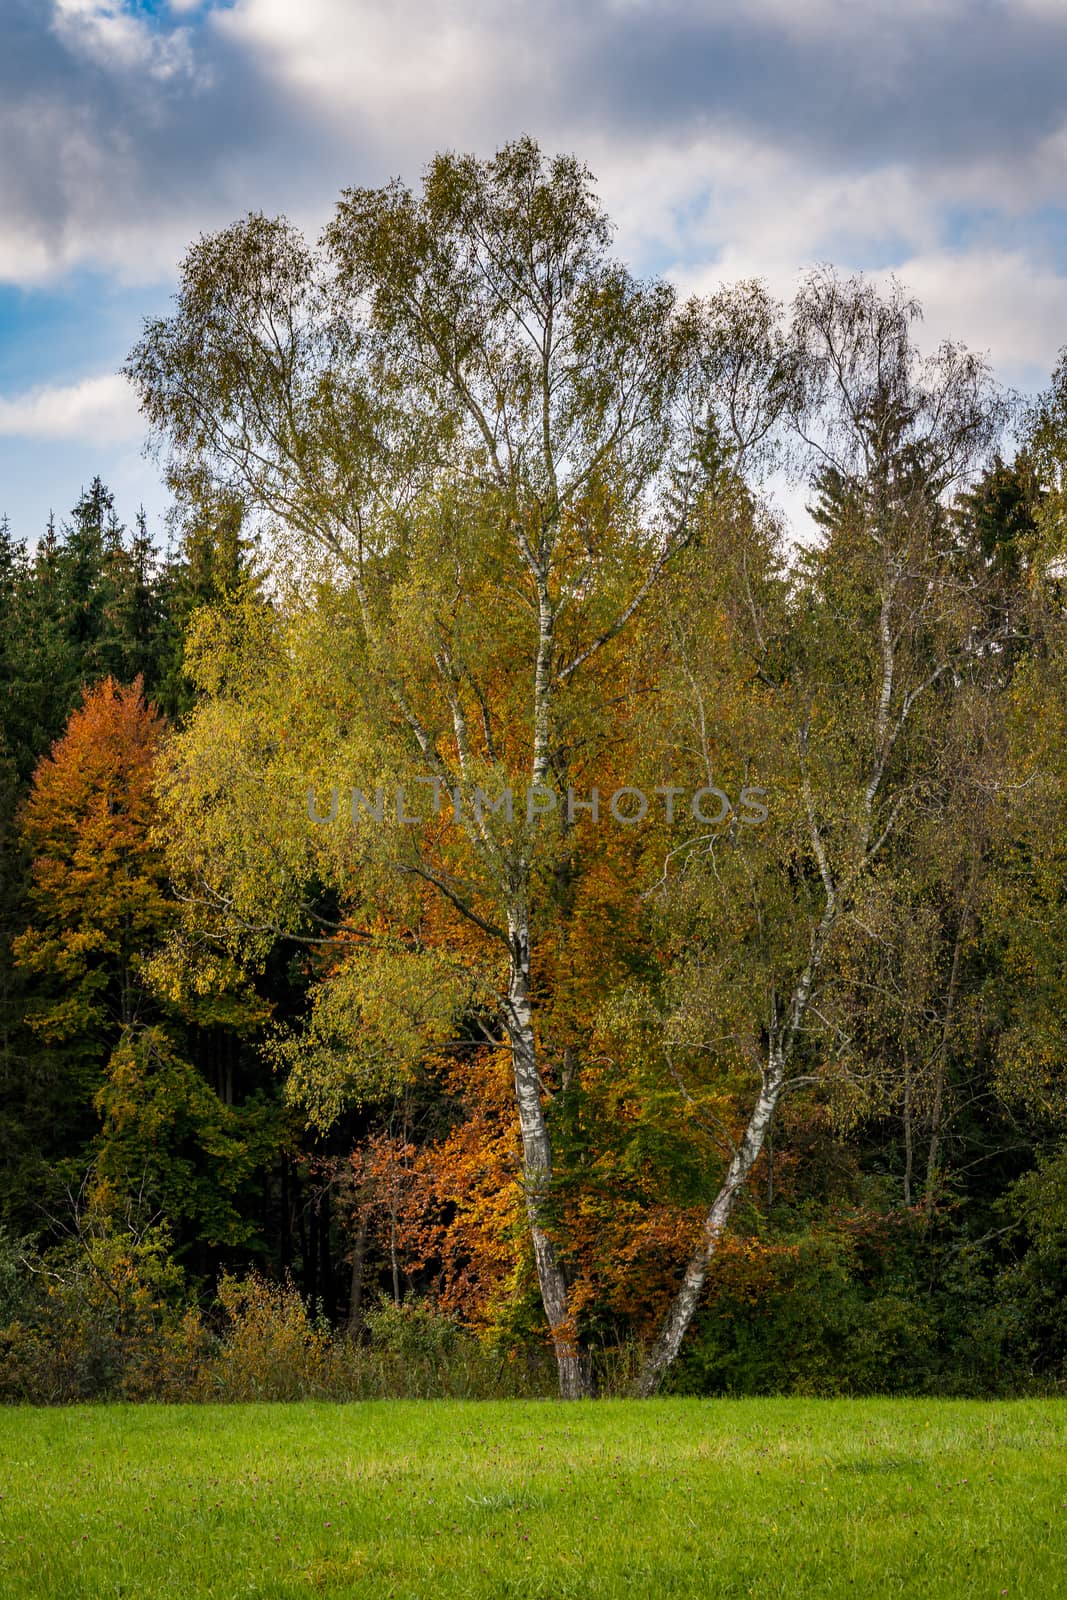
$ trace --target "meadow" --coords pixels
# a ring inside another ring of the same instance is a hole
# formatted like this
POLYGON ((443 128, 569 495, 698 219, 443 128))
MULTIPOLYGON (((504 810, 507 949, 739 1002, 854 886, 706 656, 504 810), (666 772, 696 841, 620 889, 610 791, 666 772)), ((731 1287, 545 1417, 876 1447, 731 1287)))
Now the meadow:
POLYGON ((1067 1556, 1067 1405, 1058 1401, 665 1400, 650 1402, 376 1402, 352 1404, 10 1408, 0 1411, 0 1594, 7 1600, 97 1600, 137 1596, 177 1600, 365 1596, 418 1600, 560 1600, 623 1596, 836 1597, 868 1595, 1042 1599, 1063 1595, 1067 1556))

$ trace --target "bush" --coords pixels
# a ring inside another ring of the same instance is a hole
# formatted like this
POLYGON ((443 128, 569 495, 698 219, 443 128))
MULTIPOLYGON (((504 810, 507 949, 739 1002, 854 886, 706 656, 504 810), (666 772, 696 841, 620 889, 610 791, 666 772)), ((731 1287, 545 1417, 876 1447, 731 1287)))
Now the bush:
POLYGON ((12 1280, 9 1246, 7 1264, 0 1263, 7 1309, 17 1311, 0 1329, 0 1399, 45 1403, 103 1399, 181 1398, 195 1383, 210 1344, 197 1312, 186 1307, 184 1276, 169 1254, 169 1237, 165 1229, 118 1224, 107 1214, 90 1211, 76 1219, 74 1234, 44 1255, 25 1245, 20 1251, 21 1280, 12 1280))
POLYGON ((169 1256, 167 1235, 161 1230, 124 1231, 102 1216, 80 1222, 77 1236, 41 1256, 0 1240, 0 1291, 7 1316, 0 1330, 0 1400, 49 1404, 101 1399, 154 1400, 286 1401, 309 1399, 516 1397, 555 1392, 552 1364, 483 1343, 427 1303, 382 1301, 368 1313, 369 1344, 334 1334, 323 1318, 311 1315, 293 1283, 276 1284, 254 1272, 241 1279, 224 1275, 217 1292, 222 1328, 213 1336, 196 1308, 184 1305, 184 1276, 169 1256))
POLYGON ((328 1396, 332 1346, 329 1330, 314 1324, 300 1295, 290 1281, 274 1285, 256 1272, 241 1280, 225 1275, 219 1285, 218 1300, 229 1322, 212 1361, 205 1367, 200 1384, 206 1397, 234 1401, 316 1398, 328 1396))
POLYGON ((799 1241, 734 1253, 742 1263, 725 1259, 711 1284, 690 1344, 667 1382, 674 1393, 845 1395, 902 1394, 975 1395, 1014 1392, 1027 1380, 1004 1355, 1009 1323, 993 1292, 993 1264, 947 1226, 908 1216, 859 1220, 853 1226, 806 1234, 799 1241))
POLYGON ((0 1224, 0 1329, 14 1321, 22 1314, 30 1300, 32 1291, 32 1281, 25 1264, 26 1257, 33 1250, 33 1240, 16 1241, 4 1227, 0 1224))
POLYGON ((1002 1266, 997 1284, 996 1303, 990 1314, 997 1318, 1006 1355, 1025 1374, 1056 1393, 1067 1387, 1067 1144, 1046 1157, 1007 1192, 1001 1208, 1013 1226, 1016 1256, 1002 1266))
POLYGON ((224 1278, 218 1296, 228 1321, 215 1354, 200 1373, 198 1391, 203 1397, 226 1400, 362 1399, 375 1398, 494 1398, 553 1392, 552 1374, 528 1363, 519 1353, 494 1350, 439 1313, 431 1304, 409 1300, 398 1306, 384 1297, 366 1315, 370 1344, 332 1333, 323 1320, 312 1317, 293 1284, 276 1285, 254 1273, 243 1280, 224 1278))
POLYGON ((383 1294, 375 1307, 366 1312, 365 1318, 374 1349, 382 1354, 411 1362, 440 1360, 454 1355, 462 1342, 469 1339, 457 1324, 439 1312, 431 1302, 417 1300, 410 1296, 398 1304, 383 1294))

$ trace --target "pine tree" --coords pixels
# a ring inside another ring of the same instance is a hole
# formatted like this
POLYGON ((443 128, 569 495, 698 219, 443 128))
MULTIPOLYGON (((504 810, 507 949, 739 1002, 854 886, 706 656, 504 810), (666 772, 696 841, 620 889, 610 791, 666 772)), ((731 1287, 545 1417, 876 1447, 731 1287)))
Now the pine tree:
POLYGON ((185 636, 190 620, 197 610, 237 596, 248 586, 256 586, 253 565, 254 543, 242 533, 242 508, 236 500, 202 494, 186 506, 178 546, 164 561, 156 584, 161 619, 153 684, 154 698, 166 715, 176 720, 187 714, 194 704, 195 690, 185 664, 185 636))

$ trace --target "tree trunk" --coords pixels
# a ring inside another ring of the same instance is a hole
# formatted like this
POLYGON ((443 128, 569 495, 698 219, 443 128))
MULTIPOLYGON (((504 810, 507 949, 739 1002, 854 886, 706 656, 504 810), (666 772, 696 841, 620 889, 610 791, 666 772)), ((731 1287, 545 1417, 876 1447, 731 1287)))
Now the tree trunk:
POLYGON ((543 1110, 530 996, 529 939, 527 918, 519 913, 509 919, 510 972, 507 1002, 506 1025, 511 1049, 515 1090, 523 1148, 523 1188, 540 1291, 553 1342, 558 1369, 560 1397, 566 1399, 582 1398, 589 1393, 588 1377, 582 1364, 569 1308, 565 1276, 555 1246, 545 1229, 545 1213, 552 1180, 551 1146, 543 1110))
POLYGON ((913 1145, 913 1130, 911 1100, 911 1067, 910 1060, 905 1058, 904 1109, 905 1168, 904 1175, 904 1201, 906 1208, 912 1205, 912 1183, 914 1152, 913 1145))
POLYGON ((319 1283, 319 1298, 324 1313, 328 1318, 333 1316, 334 1308, 333 1277, 333 1264, 331 1250, 331 1194, 329 1184, 322 1191, 319 1204, 320 1227, 319 1232, 320 1254, 319 1283))
POLYGON ((347 1324, 348 1337, 354 1337, 361 1332, 363 1325, 362 1305, 364 1264, 366 1255, 368 1234, 368 1222, 366 1212, 361 1217, 353 1243, 351 1262, 350 1297, 347 1324))
POLYGON ((279 1199, 280 1223, 278 1245, 278 1268, 280 1277, 284 1277, 291 1260, 292 1251, 291 1247, 293 1230, 289 1186, 289 1157, 284 1151, 281 1156, 280 1173, 280 1195, 279 1199))
POLYGON ((930 1121, 930 1139, 927 1163, 924 1204, 927 1216, 932 1213, 936 1199, 940 1172, 940 1154, 947 1080, 947 1066, 961 967, 963 946, 969 923, 980 867, 980 857, 973 862, 967 889, 956 932, 939 1042, 935 1058, 936 1068, 934 1095, 930 1121))
POLYGON ((394 1306, 399 1308, 402 1302, 399 1265, 397 1249, 397 1221, 395 1201, 391 1203, 390 1216, 390 1225, 389 1248, 393 1299, 394 1306))
POLYGON ((318 1298, 318 1275, 319 1253, 318 1212, 317 1202, 309 1191, 306 1203, 307 1216, 306 1227, 306 1250, 303 1263, 304 1269, 304 1289, 305 1297, 309 1305, 314 1307, 318 1298))
POLYGON ((657 1391, 665 1372, 677 1356, 703 1291, 711 1261, 718 1247, 745 1181, 760 1153, 772 1121, 785 1079, 785 1062, 780 1050, 774 1050, 764 1076, 763 1085, 740 1144, 733 1154, 725 1178, 707 1215, 700 1244, 690 1257, 681 1286, 671 1306, 638 1380, 637 1392, 640 1397, 650 1397, 657 1391))

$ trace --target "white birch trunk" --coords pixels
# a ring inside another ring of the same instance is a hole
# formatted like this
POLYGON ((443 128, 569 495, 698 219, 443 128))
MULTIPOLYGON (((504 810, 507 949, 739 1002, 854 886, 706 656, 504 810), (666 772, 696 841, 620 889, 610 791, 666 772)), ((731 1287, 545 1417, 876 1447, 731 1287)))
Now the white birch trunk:
POLYGON ((809 1004, 825 951, 840 911, 837 895, 831 895, 812 942, 809 957, 793 992, 785 1024, 772 1024, 768 1058, 759 1094, 739 1146, 735 1150, 722 1183, 706 1217, 701 1240, 689 1259, 681 1286, 673 1300, 637 1381, 636 1393, 647 1399, 656 1392, 666 1371, 678 1355, 705 1286, 708 1271, 749 1173, 760 1155, 778 1103, 785 1086, 789 1062, 809 1004))
POLYGON ((513 1065, 515 1093, 523 1148, 523 1190, 540 1292, 551 1334, 558 1367, 561 1399, 579 1399, 588 1392, 574 1329, 569 1314, 567 1287, 557 1250, 545 1227, 545 1214, 552 1178, 551 1144, 543 1109, 530 994, 529 933, 527 916, 520 912, 509 917, 510 970, 506 1020, 513 1065))
POLYGON ((762 1087, 741 1142, 735 1151, 720 1189, 706 1217, 701 1241, 689 1259, 681 1286, 671 1305, 639 1378, 636 1392, 642 1397, 649 1397, 656 1392, 665 1372, 677 1356, 702 1294, 711 1262, 727 1226, 738 1196, 763 1147, 785 1080, 785 1064, 780 1052, 775 1051, 764 1075, 762 1087))

